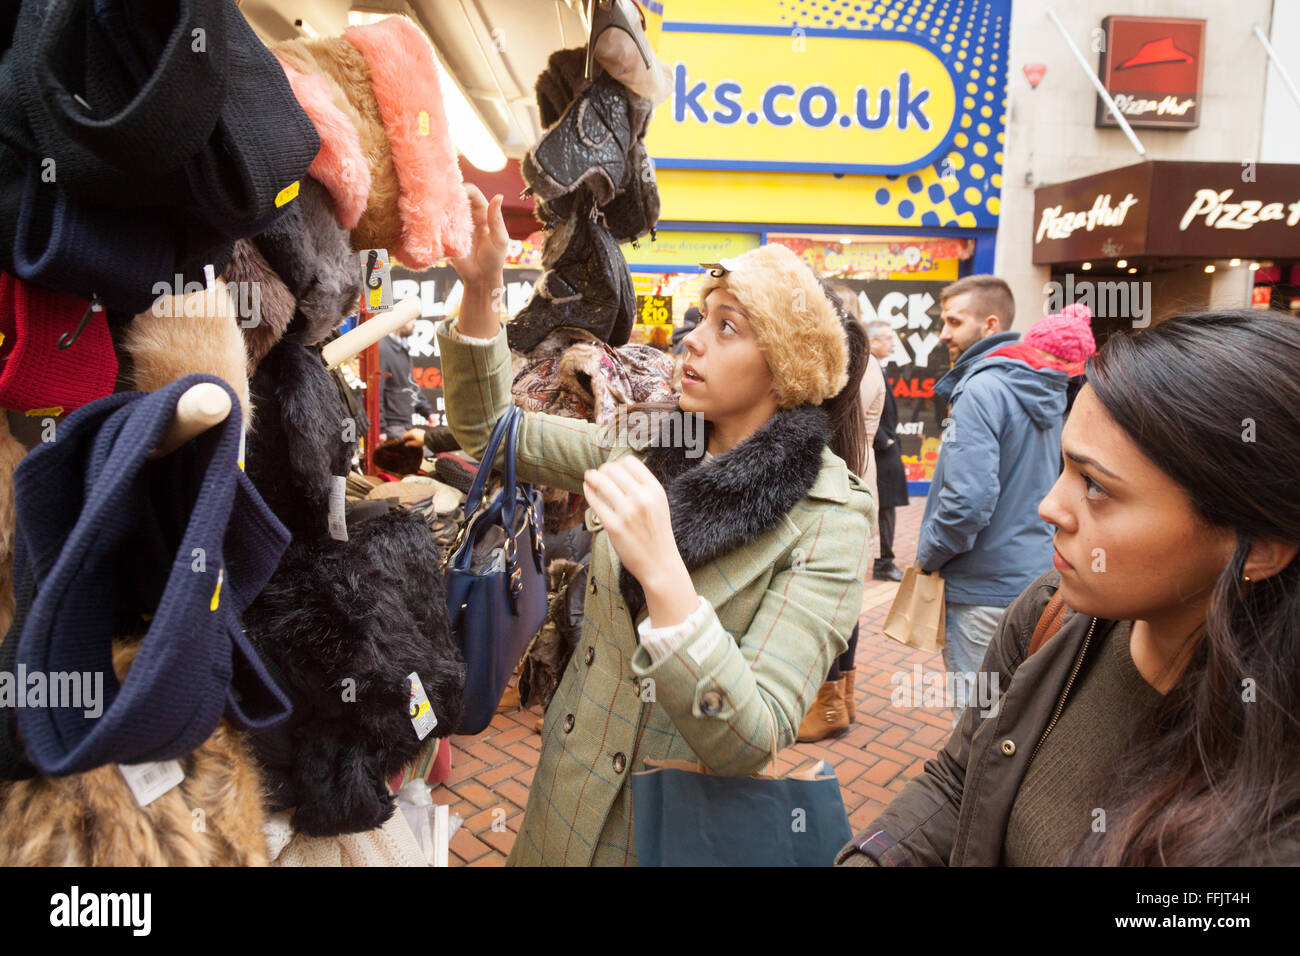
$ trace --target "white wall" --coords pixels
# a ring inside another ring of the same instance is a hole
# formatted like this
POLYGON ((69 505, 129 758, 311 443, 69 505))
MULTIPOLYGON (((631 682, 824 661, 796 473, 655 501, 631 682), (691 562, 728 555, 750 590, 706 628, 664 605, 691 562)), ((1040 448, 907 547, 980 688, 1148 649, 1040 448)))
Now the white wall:
MULTIPOLYGON (((1270 63, 1267 73, 1264 113, 1265 118, 1260 155, 1261 162, 1300 163, 1300 106, 1285 85, 1277 68, 1270 63)), ((1261 25, 1294 84, 1300 89, 1300 0, 1282 0, 1274 4, 1271 32, 1266 24, 1261 25)))
MULTIPOLYGON (((1002 204, 996 254, 996 272, 1010 283, 1018 301, 1015 328, 1021 331, 1043 314, 1043 285, 1050 277, 1048 268, 1032 265, 1033 189, 1142 161, 1121 130, 1094 128, 1096 91, 1045 11, 1052 7, 1094 72, 1098 61, 1091 33, 1107 15, 1139 15, 1200 18, 1207 20, 1200 127, 1188 131, 1136 129, 1150 159, 1240 162, 1260 158, 1266 55, 1250 27, 1255 21, 1268 30, 1274 0, 1013 0, 1008 105, 1009 115, 1002 204), (1036 89, 1031 89, 1021 69, 1029 62, 1047 63, 1046 75, 1036 89)), ((1249 281, 1224 274, 1224 262, 1212 282, 1215 304, 1248 305, 1249 281)), ((1287 36, 1293 57, 1300 48, 1300 36, 1287 36)), ((1300 9, 1300 0, 1284 0, 1279 5, 1300 9)))

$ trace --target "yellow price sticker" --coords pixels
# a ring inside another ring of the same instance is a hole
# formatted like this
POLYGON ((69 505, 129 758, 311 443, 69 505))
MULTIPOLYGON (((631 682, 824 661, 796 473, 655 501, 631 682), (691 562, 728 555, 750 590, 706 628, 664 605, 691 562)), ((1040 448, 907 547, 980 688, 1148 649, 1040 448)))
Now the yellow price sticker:
POLYGON ((278 208, 284 206, 299 195, 300 182, 295 180, 279 192, 275 199, 275 206, 278 208))

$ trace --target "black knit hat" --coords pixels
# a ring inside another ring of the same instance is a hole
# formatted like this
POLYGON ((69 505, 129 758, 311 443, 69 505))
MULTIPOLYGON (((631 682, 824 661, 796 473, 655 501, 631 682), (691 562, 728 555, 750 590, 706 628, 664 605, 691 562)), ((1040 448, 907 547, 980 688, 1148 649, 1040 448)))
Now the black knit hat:
POLYGON ((17 663, 31 673, 103 674, 103 714, 90 718, 83 707, 53 706, 19 709, 18 728, 33 765, 51 777, 80 772, 110 763, 135 763, 184 757, 206 740, 224 714, 237 728, 262 729, 285 719, 290 706, 242 632, 239 618, 273 572, 289 540, 288 532, 271 514, 237 464, 241 430, 240 402, 226 383, 211 375, 189 375, 154 393, 121 392, 82 407, 59 426, 56 440, 33 449, 14 473, 17 520, 16 576, 30 575, 36 594, 18 631, 17 663), (160 461, 147 460, 174 416, 178 398, 200 381, 216 383, 229 393, 234 407, 227 419, 160 461), (127 680, 119 685, 112 670, 112 639, 144 618, 150 623, 127 680))

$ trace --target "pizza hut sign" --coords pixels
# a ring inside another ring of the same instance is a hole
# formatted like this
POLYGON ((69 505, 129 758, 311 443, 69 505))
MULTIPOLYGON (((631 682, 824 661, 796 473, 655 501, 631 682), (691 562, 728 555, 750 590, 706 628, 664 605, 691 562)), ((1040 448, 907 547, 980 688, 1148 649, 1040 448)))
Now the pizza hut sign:
MULTIPOLYGON (((1174 128, 1189 129, 1198 126, 1205 33, 1205 20, 1193 19, 1111 16, 1102 21, 1105 40, 1100 53, 1099 77, 1130 125, 1136 127, 1174 128)), ((1117 127, 1118 123, 1103 98, 1097 97, 1096 127, 1117 127)))
POLYGON ((1253 164, 1248 171, 1241 164, 1162 161, 1149 161, 1035 190, 1034 263, 1043 264, 1151 256, 1205 259, 1240 257, 1293 258, 1300 249, 1300 164, 1253 164))

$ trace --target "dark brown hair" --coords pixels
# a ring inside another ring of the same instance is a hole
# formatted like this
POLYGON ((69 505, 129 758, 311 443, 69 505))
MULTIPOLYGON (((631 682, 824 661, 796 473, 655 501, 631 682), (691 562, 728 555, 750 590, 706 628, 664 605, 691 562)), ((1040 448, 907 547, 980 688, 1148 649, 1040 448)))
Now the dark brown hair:
POLYGON ((940 293, 941 304, 954 296, 971 293, 971 310, 981 318, 991 315, 998 315, 1000 331, 1008 331, 1012 327, 1015 311, 1014 297, 1009 286, 1002 278, 989 274, 974 274, 960 279, 945 287, 940 293))
POLYGON ((1300 321, 1278 312, 1241 310, 1178 315, 1146 331, 1113 336, 1087 366, 1088 381, 1102 405, 1142 452, 1184 489, 1200 517, 1209 525, 1234 531, 1237 547, 1213 586, 1205 624, 1191 651, 1190 662, 1152 714, 1140 722, 1102 802, 1110 821, 1106 832, 1093 834, 1069 856, 1072 864, 1208 866, 1229 863, 1269 863, 1277 846, 1300 836, 1300 582, 1300 560, 1273 576, 1246 585, 1242 576, 1252 542, 1257 536, 1300 544, 1300 321))
POLYGON ((821 285, 840 318, 845 333, 848 353, 847 382, 841 391, 823 403, 830 417, 832 436, 829 444, 830 450, 845 461, 850 471, 860 476, 865 472, 868 439, 860 395, 861 382, 869 361, 869 341, 862 323, 849 312, 833 286, 823 279, 821 285))

